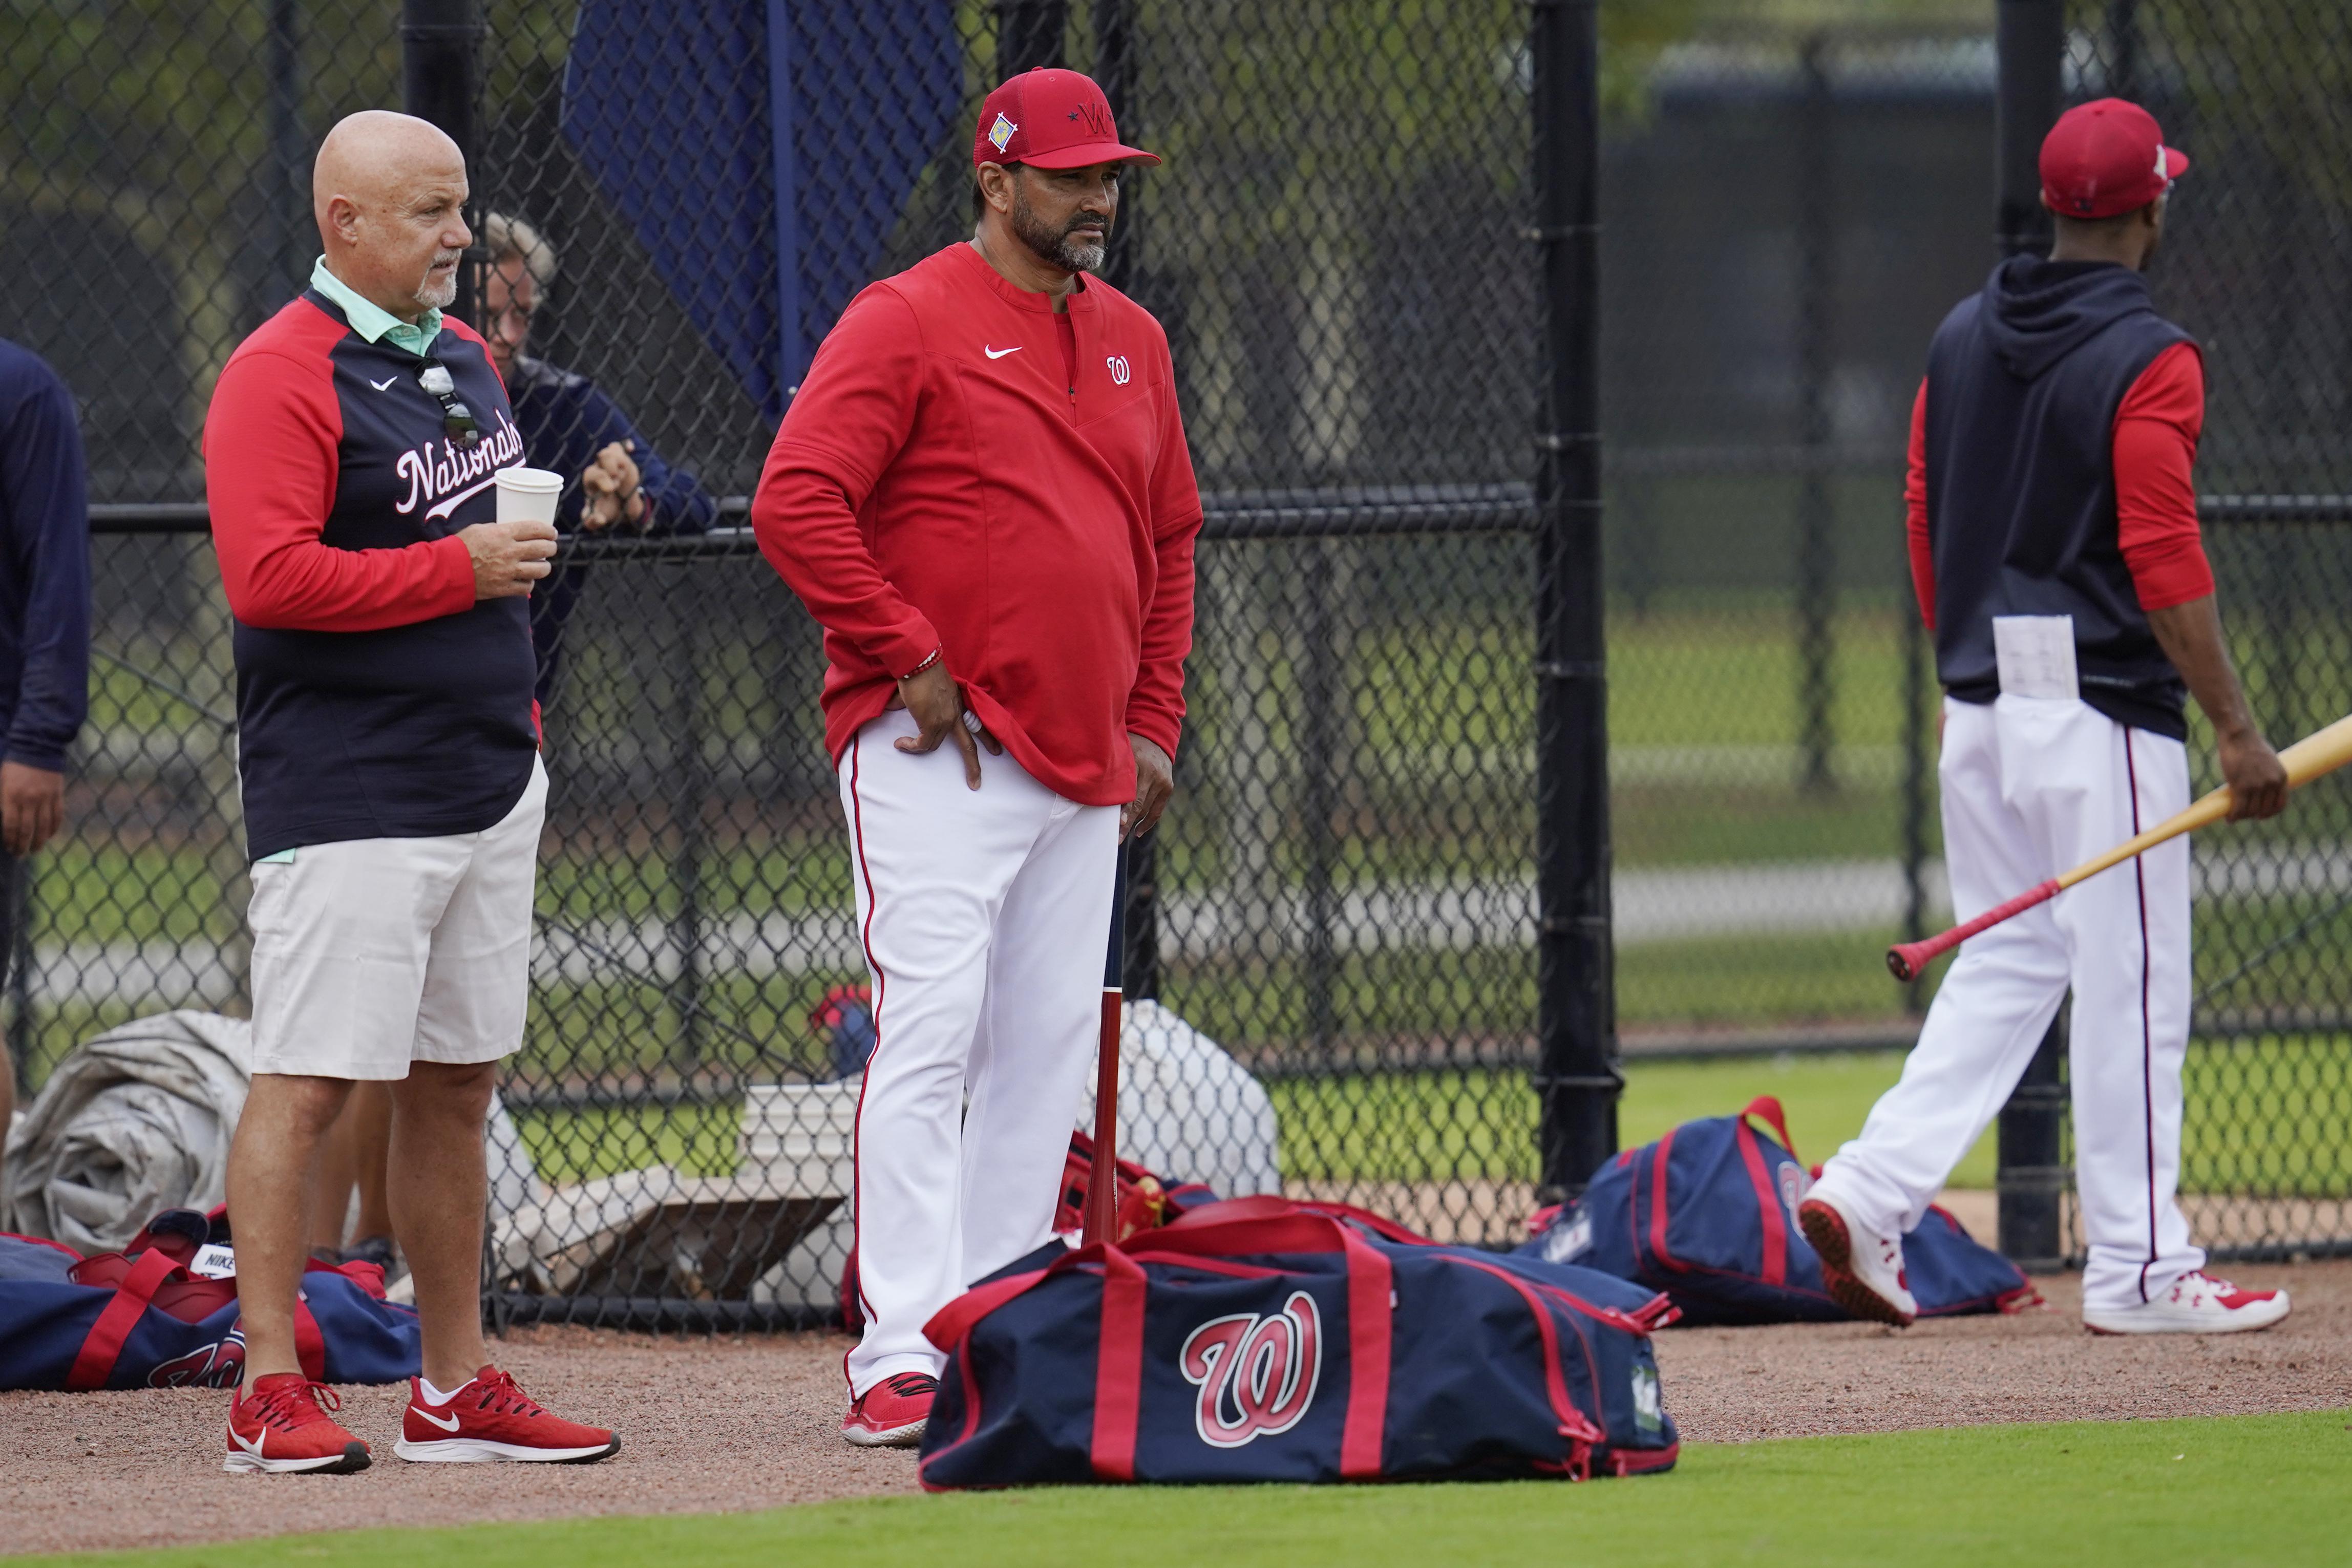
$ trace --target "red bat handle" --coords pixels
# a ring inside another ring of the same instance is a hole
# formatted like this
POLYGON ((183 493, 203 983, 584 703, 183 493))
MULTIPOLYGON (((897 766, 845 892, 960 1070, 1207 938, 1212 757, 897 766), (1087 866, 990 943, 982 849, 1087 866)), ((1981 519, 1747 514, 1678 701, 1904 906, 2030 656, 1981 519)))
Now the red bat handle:
POLYGON ((1121 992, 1108 989, 1103 993, 1099 1042, 1094 1157, 1082 1223, 1082 1244, 1117 1239, 1118 1177, 1115 1141, 1121 1023, 1121 992))
POLYGON ((2063 889, 2060 882, 2053 878, 1964 923, 1919 942, 1892 946, 1886 953, 1887 966, 1895 978, 1907 983, 1917 978, 1929 961, 1984 931, 2052 898, 2063 889))

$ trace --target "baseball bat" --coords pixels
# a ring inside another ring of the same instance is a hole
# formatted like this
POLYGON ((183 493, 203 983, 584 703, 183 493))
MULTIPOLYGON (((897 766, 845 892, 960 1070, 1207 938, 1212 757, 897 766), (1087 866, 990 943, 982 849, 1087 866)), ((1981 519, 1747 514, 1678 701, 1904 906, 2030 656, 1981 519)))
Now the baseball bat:
POLYGON ((1124 914, 1128 889, 1128 854, 1125 841, 1118 846, 1100 1014, 1094 1155, 1082 1225, 1081 1244, 1117 1240, 1117 1185, 1116 1116, 1118 1088, 1123 984, 1124 914))
MULTIPOLYGON (((1898 981, 1915 980, 1933 958, 1988 929, 2054 897, 2059 893, 2170 839, 2225 818, 2234 800, 2227 785, 2211 792, 2164 822, 1972 919, 1919 942, 1891 946, 1886 954, 1887 967, 1898 981)), ((2347 716, 2279 752, 2291 789, 2299 787, 2352 762, 2352 716, 2347 716)))

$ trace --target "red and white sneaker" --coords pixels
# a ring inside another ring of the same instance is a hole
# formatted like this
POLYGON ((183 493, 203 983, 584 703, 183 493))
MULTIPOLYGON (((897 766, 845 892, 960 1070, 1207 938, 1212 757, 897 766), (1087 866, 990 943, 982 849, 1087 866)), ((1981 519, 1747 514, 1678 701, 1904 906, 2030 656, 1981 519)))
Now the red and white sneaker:
POLYGON ((488 1462, 499 1460, 590 1464, 616 1453, 621 1446, 613 1432, 568 1421, 548 1413, 522 1392, 509 1374, 488 1364, 441 1405, 428 1404, 419 1378, 411 1378, 411 1398, 404 1413, 402 1436, 394 1449, 401 1458, 417 1462, 488 1462))
POLYGON ((327 1413, 340 1408, 339 1396, 326 1384, 310 1382, 297 1373, 264 1375, 234 1395, 227 1429, 225 1470, 230 1473, 351 1473, 367 1468, 371 1461, 368 1445, 353 1436, 327 1413))
POLYGON ((2286 1318, 2291 1309, 2287 1292, 2280 1290, 2248 1291, 2197 1270, 2181 1276, 2168 1290, 2149 1300, 2119 1308, 2084 1306, 2084 1325, 2093 1332, 2105 1334, 2176 1333, 2226 1333, 2265 1330, 2286 1318))
POLYGON ((914 1447, 921 1441, 939 1385, 937 1379, 927 1374, 908 1373, 886 1377, 856 1399, 845 1418, 841 1430, 844 1440, 859 1447, 914 1447))
POLYGON ((1900 1237, 1877 1234, 1862 1226, 1836 1195, 1816 1185, 1799 1209, 1799 1224, 1822 1261, 1825 1281, 1833 1299, 1857 1318, 1907 1328, 1916 1319, 1918 1306, 1908 1289, 1900 1237))

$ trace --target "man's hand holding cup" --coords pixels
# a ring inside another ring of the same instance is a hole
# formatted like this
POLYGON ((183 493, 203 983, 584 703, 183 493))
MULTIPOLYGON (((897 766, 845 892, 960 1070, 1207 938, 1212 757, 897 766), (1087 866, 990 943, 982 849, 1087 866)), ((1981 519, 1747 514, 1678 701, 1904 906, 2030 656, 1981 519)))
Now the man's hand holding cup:
POLYGON ((496 476, 498 521, 470 525, 457 533, 467 548, 474 569, 478 600, 530 595, 535 582, 549 575, 559 536, 553 522, 556 506, 564 484, 562 476, 548 471, 518 467, 499 469, 496 476))

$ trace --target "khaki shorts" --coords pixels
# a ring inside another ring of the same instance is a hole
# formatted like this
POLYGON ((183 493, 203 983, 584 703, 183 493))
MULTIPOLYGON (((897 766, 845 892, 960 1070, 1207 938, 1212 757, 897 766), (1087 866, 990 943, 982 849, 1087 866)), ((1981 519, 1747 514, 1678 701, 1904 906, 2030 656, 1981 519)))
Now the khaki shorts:
POLYGON ((520 1048, 526 1014, 537 853, 548 790, 543 766, 535 759, 530 782, 508 816, 486 830, 463 835, 342 841, 308 847, 253 865, 251 902, 254 1072, 375 1080, 404 1079, 414 1060, 467 1065, 500 1059, 520 1048))

